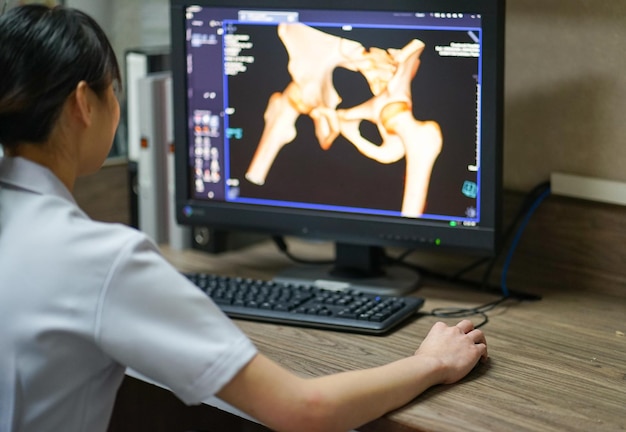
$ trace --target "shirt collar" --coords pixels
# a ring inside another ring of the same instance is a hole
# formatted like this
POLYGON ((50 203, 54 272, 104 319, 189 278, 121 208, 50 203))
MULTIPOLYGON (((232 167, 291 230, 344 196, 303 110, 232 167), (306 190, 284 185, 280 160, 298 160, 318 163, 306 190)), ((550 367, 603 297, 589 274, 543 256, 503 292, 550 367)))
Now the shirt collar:
POLYGON ((5 185, 43 195, 54 195, 75 203, 73 196, 65 186, 48 168, 21 157, 9 157, 5 156, 0 158, 0 187, 5 185))

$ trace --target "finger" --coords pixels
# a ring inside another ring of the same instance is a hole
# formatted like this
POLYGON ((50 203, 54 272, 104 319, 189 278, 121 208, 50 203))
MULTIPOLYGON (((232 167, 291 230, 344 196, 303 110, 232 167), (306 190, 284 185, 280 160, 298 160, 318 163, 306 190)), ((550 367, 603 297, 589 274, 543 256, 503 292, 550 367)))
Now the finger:
POLYGON ((477 344, 481 343, 486 345, 486 339, 484 333, 480 330, 478 329, 474 329, 467 333, 467 335, 473 342, 477 344))
POLYGON ((463 332, 464 333, 468 333, 474 329, 474 326, 472 322, 468 320, 463 320, 457 324, 456 323, 456 327, 460 328, 463 332))
POLYGON ((483 362, 487 361, 489 358, 488 351, 486 345, 483 343, 475 345, 481 348, 481 354, 480 361, 483 362))
POLYGON ((483 362, 487 361, 489 357, 487 347, 487 343, 484 334, 481 330, 475 329, 467 333, 468 338, 474 342, 475 346, 479 349, 481 354, 480 361, 483 362))

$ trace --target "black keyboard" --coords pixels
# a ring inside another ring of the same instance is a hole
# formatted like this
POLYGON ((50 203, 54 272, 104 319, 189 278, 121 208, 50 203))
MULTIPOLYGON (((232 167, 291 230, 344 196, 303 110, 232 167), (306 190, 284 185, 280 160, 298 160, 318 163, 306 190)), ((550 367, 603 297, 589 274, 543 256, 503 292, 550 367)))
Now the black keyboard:
POLYGON ((186 276, 209 296, 229 317, 234 318, 299 326, 345 331, 368 334, 384 334, 415 314, 425 302, 422 298, 408 297, 384 296, 359 292, 350 290, 338 291, 311 286, 262 280, 220 276, 200 273, 187 273, 186 276))

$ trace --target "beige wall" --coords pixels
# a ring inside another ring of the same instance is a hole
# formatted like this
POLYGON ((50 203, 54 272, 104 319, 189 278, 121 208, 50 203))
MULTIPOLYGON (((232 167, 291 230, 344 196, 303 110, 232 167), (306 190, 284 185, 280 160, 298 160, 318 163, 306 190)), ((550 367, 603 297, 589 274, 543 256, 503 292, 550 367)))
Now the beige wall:
MULTIPOLYGON (((626 181, 626 0, 507 0, 504 180, 506 188, 523 191, 548 178, 551 172, 556 171, 622 181, 626 181)), ((132 46, 168 43, 168 0, 114 0, 110 3, 113 10, 109 25, 113 43, 119 53, 132 46)), ((101 0, 69 0, 69 3, 101 4, 101 0)))
POLYGON ((66 5, 83 10, 93 16, 106 31, 120 61, 124 60, 124 54, 127 49, 144 46, 164 45, 169 43, 169 0, 112 0, 108 1, 96 0, 66 0, 66 5))
POLYGON ((512 189, 524 190, 549 177, 550 172, 557 171, 621 181, 626 181, 626 0, 507 0, 505 124, 504 176, 506 186, 512 189))
POLYGON ((112 24, 112 43, 120 57, 126 49, 131 47, 150 46, 169 44, 169 0, 111 0, 114 5, 116 18, 112 24))

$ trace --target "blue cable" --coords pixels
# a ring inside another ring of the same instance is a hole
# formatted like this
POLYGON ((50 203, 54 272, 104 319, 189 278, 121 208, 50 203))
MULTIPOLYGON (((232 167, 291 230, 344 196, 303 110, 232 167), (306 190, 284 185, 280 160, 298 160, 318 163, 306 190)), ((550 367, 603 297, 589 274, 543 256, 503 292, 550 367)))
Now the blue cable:
POLYGON ((509 249, 505 262, 502 269, 501 278, 501 289, 504 297, 509 297, 509 292, 506 281, 508 272, 512 259, 513 254, 521 238, 522 234, 532 215, 546 197, 550 195, 551 191, 549 186, 535 201, 529 209, 519 227, 509 249))

